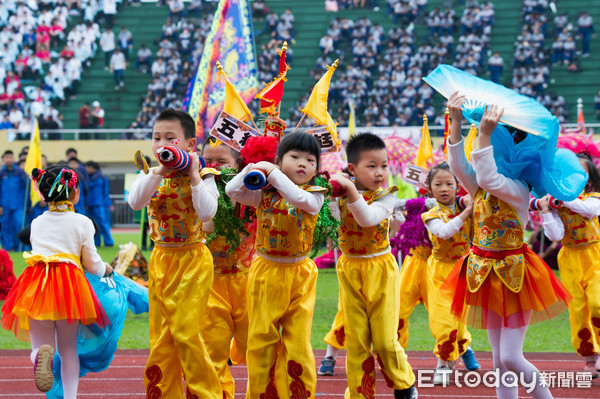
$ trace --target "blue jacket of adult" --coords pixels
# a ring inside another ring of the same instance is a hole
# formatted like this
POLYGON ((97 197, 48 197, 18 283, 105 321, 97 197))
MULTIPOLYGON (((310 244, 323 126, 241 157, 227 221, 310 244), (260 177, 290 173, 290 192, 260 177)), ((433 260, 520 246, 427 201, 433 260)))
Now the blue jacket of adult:
POLYGON ((96 206, 100 206, 107 207, 111 205, 111 201, 109 195, 109 185, 108 180, 100 171, 96 171, 90 175, 88 183, 88 192, 87 203, 89 207, 96 206))
POLYGON ((27 173, 14 165, 10 171, 5 164, 0 171, 0 206, 7 210, 24 209, 24 204, 28 180, 27 173))

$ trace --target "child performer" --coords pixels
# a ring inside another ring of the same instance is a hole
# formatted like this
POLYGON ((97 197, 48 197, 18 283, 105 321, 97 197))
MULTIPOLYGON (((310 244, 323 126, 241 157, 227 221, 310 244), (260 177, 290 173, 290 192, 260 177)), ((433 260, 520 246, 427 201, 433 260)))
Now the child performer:
MULTIPOLYGON (((211 359, 219 376, 225 399, 233 399, 235 395, 235 384, 228 365, 229 358, 236 365, 246 362, 246 354, 248 329, 247 294, 247 283, 250 266, 254 257, 255 223, 247 223, 244 229, 251 234, 240 233, 241 246, 230 252, 230 244, 225 236, 217 236, 207 245, 213 257, 215 275, 205 315, 201 320, 200 331, 211 359)), ((217 165, 223 168, 236 168, 240 153, 223 144, 214 145, 214 139, 210 139, 205 142, 202 152, 203 157, 208 165, 217 165)), ((204 231, 208 233, 214 229, 213 221, 203 224, 204 231)))
POLYGON ((365 133, 353 137, 347 144, 348 169, 355 182, 340 174, 334 175, 331 180, 338 182, 347 195, 339 200, 341 221, 340 234, 340 246, 342 253, 337 265, 341 296, 341 305, 346 335, 348 387, 345 398, 361 398, 374 396, 376 378, 375 361, 371 351, 372 347, 388 386, 394 389, 395 398, 416 398, 415 378, 403 349, 397 339, 397 319, 389 315, 399 315, 400 281, 398 267, 389 245, 388 230, 389 219, 393 212, 396 199, 393 194, 395 187, 385 190, 381 188, 388 177, 386 144, 375 134, 365 133))
MULTIPOLYGON (((395 210, 390 221, 390 236, 394 237, 410 255, 405 257, 400 272, 400 309, 398 329, 398 338, 402 347, 406 349, 408 342, 408 320, 415 306, 422 300, 427 308, 427 284, 425 274, 427 267, 427 261, 431 252, 431 247, 426 229, 421 219, 421 214, 429 208, 437 205, 435 199, 416 198, 408 200, 401 200, 396 203, 395 210), (399 209, 405 210, 407 214, 406 219, 399 209), (401 240, 410 234, 409 242, 401 240), (400 230, 401 234, 394 234, 400 230), (423 245, 424 241, 428 245, 423 245)), ((343 322, 343 314, 341 310, 341 300, 338 298, 338 311, 335 316, 334 321, 330 330, 323 340, 327 345, 325 357, 321 361, 321 365, 316 374, 324 376, 333 376, 335 372, 335 367, 338 351, 345 348, 345 330, 343 322)), ((390 239, 393 254, 393 239, 390 239)))
MULTIPOLYGON (((459 355, 463 355, 470 350, 473 359, 466 358, 475 362, 473 350, 468 349, 471 339, 471 335, 464 324, 454 319, 451 314, 451 298, 440 292, 440 288, 457 261, 468 252, 470 246, 472 201, 469 197, 464 198, 464 209, 460 209, 456 201, 456 195, 458 188, 458 181, 445 162, 432 168, 428 176, 429 194, 437 200, 437 206, 422 214, 422 219, 429 233, 429 237, 432 243, 432 253, 427 262, 427 271, 424 277, 427 283, 429 320, 429 326, 436 341, 434 352, 438 360, 433 380, 433 384, 447 384, 450 370, 454 368, 454 364, 459 355)), ((468 368, 479 369, 479 364, 468 364, 468 368)))
POLYGON ((55 346, 62 360, 61 369, 65 399, 76 398, 80 371, 77 343, 79 324, 97 323, 102 327, 108 324, 107 317, 83 272, 84 270, 97 276, 109 276, 112 272, 112 267, 101 260, 94 244, 94 228, 90 219, 74 212, 73 206, 79 199, 78 176, 73 170, 54 165, 45 170, 33 169, 32 177, 44 199, 49 203, 49 210, 32 221, 30 238, 33 254, 23 253, 28 265, 12 288, 2 308, 2 327, 13 331, 18 338, 27 340, 23 330, 28 331, 32 346, 31 360, 34 365, 35 384, 40 391, 46 392, 52 388, 54 381, 52 366, 55 346))
POLYGON ((572 343, 578 354, 586 359, 584 371, 592 373, 593 378, 599 377, 600 361, 598 355, 600 348, 600 258, 600 227, 597 219, 600 214, 600 173, 590 158, 583 154, 578 154, 579 161, 588 174, 589 179, 584 191, 579 198, 569 202, 565 202, 559 210, 549 209, 546 197, 540 203, 544 221, 543 225, 546 236, 553 241, 562 240, 563 246, 558 255, 558 264, 562 280, 573 296, 573 300, 569 303, 572 343))
MULTIPOLYGON (((467 321, 475 327, 487 329, 493 356, 494 367, 498 370, 500 380, 496 390, 499 398, 517 398, 517 382, 505 377, 508 371, 523 375, 530 381, 540 378, 538 369, 525 359, 522 352, 523 342, 531 318, 548 318, 564 310, 570 295, 546 264, 523 243, 523 229, 528 220, 529 184, 538 185, 539 181, 525 181, 500 174, 495 157, 503 154, 495 154, 491 141, 512 145, 515 153, 531 140, 525 133, 517 131, 514 137, 502 126, 497 125, 504 111, 495 106, 486 106, 479 128, 479 149, 471 153, 473 166, 466 160, 461 133, 462 106, 467 98, 455 92, 448 100, 448 106, 452 120, 452 130, 448 142, 449 165, 452 172, 474 200, 473 210, 474 228, 473 246, 468 254, 459 261, 444 284, 453 294, 452 313, 462 321, 467 321)), ((551 398, 550 392, 545 384, 538 383, 530 394, 535 398, 551 398)), ((507 174, 516 171, 506 170, 507 174)), ((533 150, 526 155, 532 156, 533 150)))
POLYGON ((212 175, 201 181, 199 170, 199 159, 196 153, 195 123, 187 113, 169 108, 160 113, 155 122, 152 134, 152 151, 156 157, 159 147, 172 145, 191 154, 192 164, 187 173, 169 169, 161 164, 147 174, 141 173, 132 185, 128 201, 133 210, 140 210, 147 206, 150 226, 150 235, 155 244, 150 260, 148 285, 149 293, 150 354, 147 361, 144 380, 148 397, 184 398, 182 380, 185 375, 186 397, 222 399, 223 395, 218 376, 200 335, 200 322, 204 315, 213 280, 213 266, 210 252, 203 242, 202 222, 209 222, 217 211, 218 192, 212 175))
POLYGON ((258 255, 251 265, 248 283, 248 302, 249 322, 247 360, 248 368, 247 398, 273 397, 290 398, 296 389, 305 398, 314 398, 316 383, 315 363, 310 341, 311 330, 316 294, 317 267, 307 255, 312 247, 312 239, 319 212, 324 202, 324 188, 311 185, 320 165, 320 147, 316 138, 305 133, 294 133, 283 136, 277 151, 276 165, 264 161, 248 165, 226 185, 226 193, 235 201, 257 208, 257 234, 255 246, 258 255), (244 178, 251 169, 260 169, 268 175, 267 179, 275 190, 248 190, 243 183, 244 178))

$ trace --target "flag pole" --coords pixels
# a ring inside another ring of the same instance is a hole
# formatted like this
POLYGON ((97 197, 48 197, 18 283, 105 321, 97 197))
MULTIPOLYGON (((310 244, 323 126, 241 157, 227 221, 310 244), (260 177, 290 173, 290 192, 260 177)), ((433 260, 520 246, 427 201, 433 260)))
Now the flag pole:
POLYGON ((302 123, 304 119, 306 116, 307 115, 303 113, 302 117, 296 126, 292 133, 295 133, 298 129, 302 123))
MULTIPOLYGON (((227 80, 228 78, 224 72, 223 68, 220 62, 217 59, 216 64, 216 66, 218 70, 218 72, 224 75, 227 80)), ((252 117, 252 115, 248 115, 250 121, 254 127, 259 133, 260 131, 260 130, 255 123, 252 117)))

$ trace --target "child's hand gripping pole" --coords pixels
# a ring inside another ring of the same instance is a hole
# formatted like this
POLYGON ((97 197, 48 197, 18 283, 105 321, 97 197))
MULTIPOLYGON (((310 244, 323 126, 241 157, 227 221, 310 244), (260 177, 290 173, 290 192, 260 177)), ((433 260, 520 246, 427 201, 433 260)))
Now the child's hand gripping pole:
MULTIPOLYGON (((183 172, 187 171, 190 167, 192 162, 190 154, 176 147, 170 146, 165 146, 158 149, 158 159, 160 163, 166 167, 171 169, 175 169, 183 172)), ((201 168, 205 168, 206 163, 202 157, 199 157, 201 168)))
MULTIPOLYGON (((563 201, 562 201, 551 196, 549 196, 548 199, 548 206, 551 208, 555 209, 559 209, 563 205, 563 201)), ((537 211, 541 210, 540 201, 542 199, 539 199, 531 198, 529 204, 529 209, 533 211, 537 211)))

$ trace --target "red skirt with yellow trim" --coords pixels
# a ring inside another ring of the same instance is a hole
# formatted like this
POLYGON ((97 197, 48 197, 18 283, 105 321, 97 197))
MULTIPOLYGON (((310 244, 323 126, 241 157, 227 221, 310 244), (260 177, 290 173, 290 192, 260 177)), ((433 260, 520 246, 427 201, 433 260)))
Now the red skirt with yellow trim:
POLYGON ((46 265, 43 261, 26 268, 11 289, 2 308, 2 315, 1 324, 4 329, 13 331, 16 337, 23 340, 28 340, 29 319, 42 320, 60 320, 77 321, 85 325, 97 323, 101 328, 109 324, 108 318, 98 299, 81 269, 77 265, 66 262, 50 262, 46 275, 46 265))
POLYGON ((494 270, 490 271, 487 277, 476 292, 470 292, 467 286, 466 263, 474 249, 458 261, 442 285, 442 290, 453 297, 451 311, 454 317, 476 328, 483 329, 488 329, 488 314, 490 310, 501 316, 505 327, 517 328, 552 318, 567 309, 567 304, 572 298, 571 294, 541 258, 525 244, 522 248, 525 264, 522 289, 517 293, 513 292, 503 283, 494 270), (507 317, 517 315, 510 318, 510 323, 507 317))

